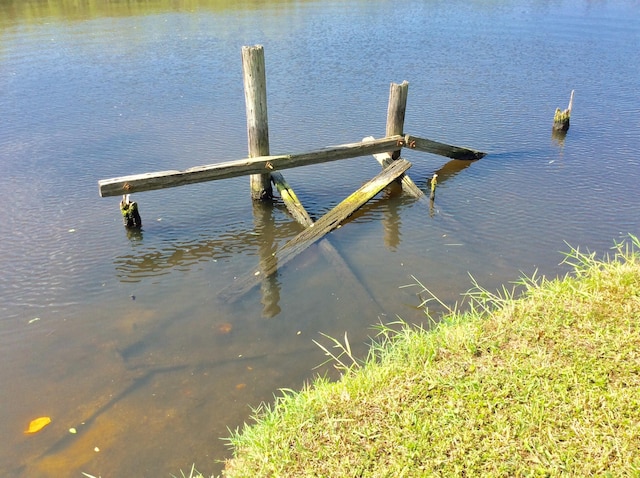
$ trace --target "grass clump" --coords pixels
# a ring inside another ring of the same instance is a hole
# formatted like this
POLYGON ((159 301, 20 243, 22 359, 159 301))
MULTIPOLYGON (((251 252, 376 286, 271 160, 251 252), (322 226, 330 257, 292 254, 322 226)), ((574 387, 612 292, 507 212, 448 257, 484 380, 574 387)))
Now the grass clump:
POLYGON ((235 457, 226 463, 225 477, 308 476, 321 477, 510 476, 640 476, 640 243, 633 235, 629 242, 617 245, 612 257, 597 261, 593 255, 573 250, 565 257, 575 271, 562 279, 528 278, 518 282, 526 290, 518 299, 511 293, 492 294, 478 287, 469 293, 468 312, 451 312, 430 330, 403 324, 398 332, 383 326, 366 360, 360 363, 351 356, 346 339, 344 344, 332 339, 333 347, 323 347, 343 370, 343 378, 336 383, 320 378, 300 392, 284 391, 272 406, 264 405, 254 412, 255 423, 235 432, 229 439, 235 457))

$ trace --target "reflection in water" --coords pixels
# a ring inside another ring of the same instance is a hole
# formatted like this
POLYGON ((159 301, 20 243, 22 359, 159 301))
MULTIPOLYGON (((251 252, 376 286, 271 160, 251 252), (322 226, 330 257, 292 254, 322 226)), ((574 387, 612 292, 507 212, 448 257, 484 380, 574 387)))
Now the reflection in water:
POLYGON ((127 228, 125 227, 126 234, 128 239, 133 243, 137 242, 141 242, 143 239, 143 229, 141 228, 127 228))
MULTIPOLYGON (((171 12, 192 12, 200 10, 219 12, 227 10, 247 10, 264 8, 264 1, 256 0, 182 0, 178 3, 174 0, 130 0, 118 1, 88 0, 81 2, 74 0, 61 0, 53 1, 36 0, 32 1, 18 0, 1 0, 0 5, 0 18, 16 22, 39 21, 43 18, 54 18, 69 21, 85 20, 103 17, 123 17, 171 12)), ((289 4, 300 3, 300 0, 271 0, 270 3, 277 4, 279 9, 285 7, 289 4)))
POLYGON ((565 139, 567 135, 567 131, 552 129, 552 141, 562 149, 564 147, 565 139))
POLYGON ((263 278, 261 284, 261 302, 263 306, 262 313, 263 317, 270 318, 279 314, 281 310, 279 305, 280 295, 280 285, 278 281, 278 271, 272 274, 266 275, 263 272, 273 265, 273 261, 277 261, 276 253, 277 249, 277 244, 274 239, 276 232, 276 226, 273 214, 273 208, 271 202, 253 201, 253 214, 255 231, 259 234, 262 239, 259 245, 259 250, 260 264, 259 269, 263 278))
MULTIPOLYGON (((480 160, 454 160, 456 159, 446 162, 440 169, 434 172, 437 176, 437 181, 439 185, 454 177, 466 168, 470 167, 472 163, 480 160)), ((427 178, 427 185, 430 189, 430 182, 431 178, 427 178)))
POLYGON ((402 188, 400 184, 394 181, 384 191, 384 197, 386 200, 386 206, 384 209, 382 222, 384 230, 384 241, 385 245, 389 250, 394 251, 400 244, 400 236, 401 238, 400 228, 401 222, 399 213, 400 203, 391 199, 401 194, 402 194, 402 188))
POLYGON ((430 217, 434 217, 436 214, 435 201, 436 185, 432 185, 432 181, 437 180, 436 184, 440 185, 450 179, 454 177, 473 163, 480 160, 459 160, 455 159, 447 162, 441 168, 434 172, 433 177, 426 179, 426 186, 428 191, 430 191, 429 198, 429 213, 430 217))
POLYGON ((291 221, 279 223, 275 228, 275 222, 270 226, 256 226, 256 231, 227 231, 216 238, 199 241, 172 242, 159 249, 146 250, 141 230, 138 235, 127 236, 137 242, 133 253, 119 256, 113 261, 120 282, 138 282, 147 277, 161 275, 167 273, 174 268, 182 268, 203 261, 219 260, 241 254, 254 255, 257 248, 263 258, 269 248, 263 249, 266 240, 273 245, 279 241, 285 240, 296 234, 300 229, 296 222, 291 221))

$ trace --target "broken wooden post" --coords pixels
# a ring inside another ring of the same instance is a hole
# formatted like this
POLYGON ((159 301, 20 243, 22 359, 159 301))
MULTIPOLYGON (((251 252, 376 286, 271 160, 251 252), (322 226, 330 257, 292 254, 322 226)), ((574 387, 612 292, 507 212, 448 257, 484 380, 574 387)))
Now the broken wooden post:
POLYGON ((434 173, 432 179, 431 178, 430 191, 430 200, 434 202, 437 183, 437 179, 438 175, 437 173, 434 173))
POLYGON ((325 235, 337 227, 352 214, 380 192, 389 184, 405 172, 412 165, 407 160, 399 159, 340 203, 311 226, 307 228, 290 241, 271 257, 270 263, 241 277, 219 293, 219 298, 229 302, 234 302, 255 287, 260 280, 262 275, 271 275, 325 235))
MULTIPOLYGON (((269 156, 269 142, 266 85, 266 78, 264 54, 264 49, 260 44, 252 47, 242 46, 242 60, 246 109, 249 157, 269 156)), ((250 175, 251 197, 256 200, 267 200, 272 198, 272 191, 270 174, 268 171, 261 174, 250 175)))
POLYGON ((128 229, 140 229, 142 225, 137 203, 130 200, 130 194, 123 195, 120 204, 120 210, 123 217, 124 226, 128 229))
POLYGON ((554 116, 553 131, 562 132, 567 132, 570 126, 570 116, 571 114, 574 96, 574 90, 571 91, 570 100, 568 106, 563 112, 560 108, 556 108, 554 116))

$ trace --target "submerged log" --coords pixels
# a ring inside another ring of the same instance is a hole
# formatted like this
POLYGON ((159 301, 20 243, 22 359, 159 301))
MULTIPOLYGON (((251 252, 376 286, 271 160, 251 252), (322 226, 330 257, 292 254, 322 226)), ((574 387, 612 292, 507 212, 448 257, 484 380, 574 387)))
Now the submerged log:
POLYGON ((570 100, 567 109, 562 111, 560 108, 556 108, 554 116, 553 131, 562 132, 567 132, 570 126, 570 116, 571 114, 574 96, 574 90, 571 91, 570 100))
POLYGON ((218 180, 252 174, 258 174, 302 166, 322 163, 378 153, 390 150, 395 147, 404 145, 404 138, 399 135, 391 137, 387 137, 364 143, 360 142, 332 146, 319 150, 304 153, 268 156, 263 156, 194 167, 184 170, 172 170, 126 176, 99 181, 99 190, 102 197, 114 196, 130 193, 161 189, 214 180, 218 180))
POLYGON ((463 147, 446 144, 410 135, 406 135, 405 138, 406 146, 412 149, 424 152, 431 153, 459 160, 476 160, 486 156, 486 153, 463 147))
POLYGON ((128 229, 140 229, 142 226, 141 221, 141 217, 138 210, 138 206, 136 202, 130 200, 130 194, 123 195, 120 204, 120 210, 123 217, 124 226, 128 229))
POLYGON ((269 264, 263 264, 261 268, 250 272, 241 277, 219 293, 220 298, 229 302, 234 302, 255 287, 261 280, 264 275, 270 275, 286 264, 334 229, 388 185, 409 169, 411 163, 403 159, 399 159, 344 200, 316 222, 287 243, 273 255, 269 264))

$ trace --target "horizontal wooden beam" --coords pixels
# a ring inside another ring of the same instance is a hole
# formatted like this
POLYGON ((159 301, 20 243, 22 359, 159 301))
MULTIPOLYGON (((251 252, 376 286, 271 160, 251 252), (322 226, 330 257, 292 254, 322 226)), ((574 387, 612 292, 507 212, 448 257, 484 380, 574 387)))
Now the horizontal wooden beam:
POLYGON ((397 135, 368 142, 358 142, 329 147, 319 150, 298 154, 267 156, 263 156, 194 167, 184 170, 173 170, 133 175, 103 180, 99 180, 99 192, 102 197, 115 196, 179 186, 196 183, 253 174, 258 174, 290 168, 333 161, 374 154, 396 149, 404 145, 404 137, 397 135))
POLYGON ((419 151, 436 154, 454 159, 463 160, 476 160, 486 156, 486 153, 463 147, 450 145, 410 135, 405 135, 405 146, 419 151))

